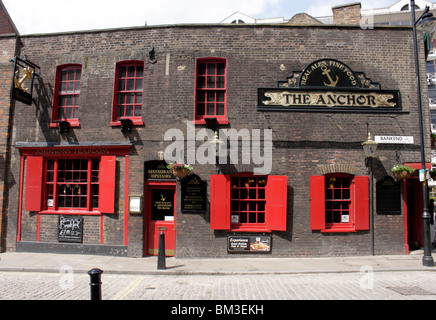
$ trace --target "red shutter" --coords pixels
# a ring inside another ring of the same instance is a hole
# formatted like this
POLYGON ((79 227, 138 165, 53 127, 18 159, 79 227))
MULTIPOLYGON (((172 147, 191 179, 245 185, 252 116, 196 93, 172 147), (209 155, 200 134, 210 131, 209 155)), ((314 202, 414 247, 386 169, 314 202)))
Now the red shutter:
POLYGON ((325 229, 325 177, 323 176, 310 176, 310 222, 311 230, 321 230, 325 229))
POLYGON ((230 219, 231 215, 230 208, 230 175, 211 175, 210 186, 211 199, 210 200, 210 228, 216 230, 226 230, 230 229, 230 219))
POLYGON ((106 213, 110 214, 114 213, 115 193, 115 185, 116 163, 116 156, 102 156, 100 163, 100 170, 99 193, 99 211, 102 213, 106 213))
POLYGON ((25 210, 30 211, 42 211, 42 198, 43 166, 43 157, 28 156, 26 159, 26 170, 25 203, 25 210))
POLYGON ((368 176, 356 176, 355 179, 354 205, 355 215, 354 213, 355 219, 355 230, 369 230, 369 180, 368 176))
POLYGON ((287 213, 287 176, 268 176, 266 191, 266 218, 267 228, 270 230, 282 231, 286 231, 287 213))

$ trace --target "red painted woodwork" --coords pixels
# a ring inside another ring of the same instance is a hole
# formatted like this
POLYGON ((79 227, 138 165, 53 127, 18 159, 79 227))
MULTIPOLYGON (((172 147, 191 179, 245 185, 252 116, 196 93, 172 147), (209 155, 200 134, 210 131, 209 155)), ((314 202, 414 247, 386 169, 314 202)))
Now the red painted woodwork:
POLYGON ((100 163, 99 189, 99 211, 102 213, 112 214, 114 212, 115 194, 115 185, 116 163, 116 156, 102 156, 100 163))
POLYGON ((267 180, 266 193, 266 217, 267 227, 269 230, 282 231, 286 231, 287 211, 287 176, 268 176, 267 180))
POLYGON ((210 188, 211 195, 210 198, 210 228, 214 230, 230 230, 230 219, 231 215, 230 208, 230 175, 211 175, 210 188))
POLYGON ((32 211, 40 211, 42 208, 42 193, 43 171, 43 158, 30 156, 26 158, 26 177, 25 200, 25 210, 32 211))

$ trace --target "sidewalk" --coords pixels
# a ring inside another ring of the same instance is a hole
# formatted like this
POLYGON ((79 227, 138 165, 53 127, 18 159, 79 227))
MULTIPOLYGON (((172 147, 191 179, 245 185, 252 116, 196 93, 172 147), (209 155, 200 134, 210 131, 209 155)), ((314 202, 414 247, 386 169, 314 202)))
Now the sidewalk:
MULTIPOLYGON (((361 267, 370 267, 374 271, 436 271, 436 267, 426 267, 422 265, 423 250, 407 255, 347 257, 305 258, 267 258, 257 257, 210 259, 177 259, 173 257, 166 258, 166 270, 157 270, 157 257, 132 258, 107 256, 31 253, 20 253, 12 252, 0 253, 0 271, 39 272, 48 272, 59 273, 64 267, 71 267, 74 273, 85 273, 94 268, 99 268, 106 274, 110 273, 115 274, 190 275, 213 275, 252 274, 287 274, 310 273, 330 273, 361 272, 361 267)), ((432 257, 436 260, 435 252, 432 257)))

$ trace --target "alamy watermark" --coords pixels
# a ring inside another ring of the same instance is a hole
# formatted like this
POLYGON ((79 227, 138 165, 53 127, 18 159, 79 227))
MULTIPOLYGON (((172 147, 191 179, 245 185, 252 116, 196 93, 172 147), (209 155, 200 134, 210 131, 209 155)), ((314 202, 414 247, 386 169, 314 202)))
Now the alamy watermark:
POLYGON ((187 124, 186 137, 182 130, 173 128, 166 131, 164 137, 164 141, 173 141, 164 151, 164 159, 168 163, 177 161, 190 164, 196 163, 201 165, 208 164, 242 164, 253 165, 253 173, 257 175, 267 175, 271 173, 272 167, 272 129, 242 129, 238 130, 234 129, 219 129, 216 137, 214 130, 203 128, 197 131, 194 126, 187 124), (186 151, 186 160, 185 157, 185 149, 186 151))

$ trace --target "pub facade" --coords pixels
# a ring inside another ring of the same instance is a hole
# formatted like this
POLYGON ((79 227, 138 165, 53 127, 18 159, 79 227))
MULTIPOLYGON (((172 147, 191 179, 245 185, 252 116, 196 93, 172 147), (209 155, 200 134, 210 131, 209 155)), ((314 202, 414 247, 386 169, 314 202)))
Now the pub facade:
MULTIPOLYGON (((372 245, 376 254, 406 254, 421 241, 419 180, 414 176, 406 180, 396 180, 389 168, 398 163, 419 167, 420 153, 412 31, 410 27, 379 27, 364 30, 357 26, 321 25, 176 25, 21 36, 16 56, 25 62, 15 68, 21 80, 27 66, 34 72, 31 101, 13 100, 10 172, 7 177, 9 194, 6 245, 8 251, 98 254, 142 257, 157 254, 160 234, 165 234, 166 255, 180 257, 230 257, 254 255, 272 257, 368 255, 372 245), (413 144, 380 144, 372 164, 375 181, 369 181, 369 167, 361 148, 369 133, 373 136, 406 136, 415 138, 413 144), (186 177, 176 177, 167 165, 177 161, 192 165, 193 169, 186 177), (370 224, 369 187, 374 183, 374 229, 370 224)), ((425 128, 429 128, 428 108, 424 108, 425 128)), ((424 146, 430 156, 430 137, 429 133, 424 146)), ((425 69, 425 53, 421 51, 421 69, 425 69)))

